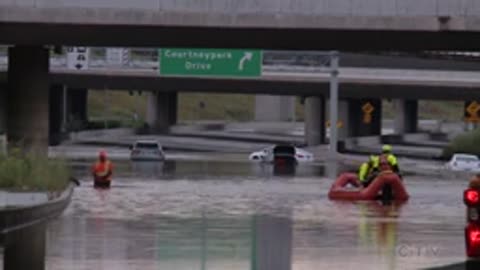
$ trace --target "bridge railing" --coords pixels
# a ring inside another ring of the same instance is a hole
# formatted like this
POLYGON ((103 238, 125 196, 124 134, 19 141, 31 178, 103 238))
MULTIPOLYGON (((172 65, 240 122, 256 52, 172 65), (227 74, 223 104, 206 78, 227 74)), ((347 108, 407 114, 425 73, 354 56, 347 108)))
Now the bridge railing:
MULTIPOLYGON (((328 59, 324 57, 326 52, 313 52, 303 51, 299 52, 291 51, 270 51, 266 50, 263 54, 263 71, 268 72, 309 73, 322 72, 325 66, 328 66, 328 59)), ((109 63, 107 56, 107 48, 98 47, 94 47, 89 49, 89 58, 88 69, 114 69, 154 71, 158 69, 158 49, 150 48, 125 48, 128 59, 120 64, 116 63, 109 63)), ((365 52, 365 54, 394 56, 399 57, 413 57, 435 59, 450 59, 464 61, 480 61, 480 52, 431 51, 424 51, 415 53, 381 52, 365 52)), ((56 54, 52 51, 50 61, 51 68, 67 68, 67 59, 65 49, 61 54, 56 54)), ((0 66, 5 68, 8 64, 8 48, 4 46, 0 48, 0 66)))
MULTIPOLYGON (((263 56, 263 71, 288 72, 309 72, 322 71, 329 61, 325 57, 325 52, 303 52, 281 51, 264 51, 263 56)), ((88 68, 93 69, 110 69, 141 70, 157 70, 159 65, 158 62, 158 49, 146 48, 134 48, 128 49, 128 61, 122 61, 120 64, 116 63, 109 63, 107 56, 107 48, 100 48, 90 48, 89 55, 88 68)), ((58 54, 52 52, 50 59, 50 66, 54 68, 67 68, 67 57, 65 52, 58 54)), ((0 66, 8 66, 8 52, 4 47, 0 47, 0 66)))

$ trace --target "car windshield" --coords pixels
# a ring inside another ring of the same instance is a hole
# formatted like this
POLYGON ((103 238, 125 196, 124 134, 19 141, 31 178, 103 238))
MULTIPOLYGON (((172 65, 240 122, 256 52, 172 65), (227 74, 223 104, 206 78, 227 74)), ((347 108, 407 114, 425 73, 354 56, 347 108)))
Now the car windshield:
POLYGON ((153 149, 158 149, 158 144, 154 143, 137 143, 136 146, 136 148, 153 149))
POLYGON ((273 149, 275 155, 281 154, 285 154, 294 155, 295 153, 295 148, 291 146, 277 146, 273 149))
POLYGON ((461 157, 457 157, 457 161, 466 162, 473 162, 478 161, 478 158, 473 156, 459 156, 461 157))

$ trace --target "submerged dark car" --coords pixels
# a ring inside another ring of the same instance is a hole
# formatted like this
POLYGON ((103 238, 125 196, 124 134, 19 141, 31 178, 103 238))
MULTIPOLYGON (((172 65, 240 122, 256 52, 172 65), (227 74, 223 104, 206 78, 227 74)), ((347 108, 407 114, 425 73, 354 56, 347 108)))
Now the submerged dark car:
POLYGON ((278 145, 273 148, 273 160, 272 160, 275 165, 294 165, 297 163, 295 154, 296 154, 295 148, 294 146, 286 145, 278 145))

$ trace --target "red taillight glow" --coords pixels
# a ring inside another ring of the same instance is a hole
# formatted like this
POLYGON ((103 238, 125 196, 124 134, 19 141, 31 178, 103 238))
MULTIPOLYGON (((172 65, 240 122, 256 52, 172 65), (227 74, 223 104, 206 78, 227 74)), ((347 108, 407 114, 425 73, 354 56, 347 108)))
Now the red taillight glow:
POLYGON ((464 191, 464 201, 466 205, 475 205, 479 203, 480 201, 480 195, 478 190, 471 189, 467 189, 469 190, 464 191))
POLYGON ((479 245, 480 243, 480 231, 477 227, 477 229, 473 229, 469 231, 469 238, 471 245, 479 245))
POLYGON ((479 257, 480 255, 480 227, 477 226, 472 224, 468 224, 466 228, 466 252, 469 257, 479 257))

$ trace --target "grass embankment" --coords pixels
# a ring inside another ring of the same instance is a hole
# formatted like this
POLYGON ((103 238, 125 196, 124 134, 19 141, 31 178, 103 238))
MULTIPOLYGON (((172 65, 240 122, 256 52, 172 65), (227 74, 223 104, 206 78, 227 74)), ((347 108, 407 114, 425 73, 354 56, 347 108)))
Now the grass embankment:
MULTIPOLYGON (((248 121, 254 119, 254 105, 255 99, 253 95, 225 94, 210 94, 180 93, 178 100, 178 118, 179 122, 184 122, 200 120, 248 121)), ((147 95, 145 91, 139 96, 137 90, 132 97, 128 91, 108 91, 107 97, 109 108, 105 110, 104 105, 105 95, 104 91, 89 91, 88 99, 89 105, 88 110, 90 119, 103 119, 103 118, 119 120, 127 126, 134 122, 133 114, 137 112, 139 121, 144 121, 146 117, 147 99, 147 95)))
POLYGON ((0 157, 0 188, 16 190, 27 190, 50 191, 62 190, 67 187, 71 173, 69 168, 65 161, 61 160, 50 160, 46 157, 42 157, 32 154, 23 155, 18 152, 9 155, 8 157, 4 156, 0 157))
MULTIPOLYGON (((178 119, 180 123, 184 122, 202 120, 243 121, 249 121, 254 120, 255 100, 255 95, 228 94, 180 93, 178 104, 178 119)), ((105 96, 104 91, 89 91, 89 115, 91 119, 96 119, 103 118, 119 120, 125 126, 131 126, 134 121, 133 115, 136 110, 138 114, 139 121, 144 121, 146 113, 147 103, 146 91, 139 96, 137 90, 132 97, 128 91, 108 91, 108 101, 109 107, 106 112, 104 108, 104 102, 105 96)), ((424 119, 441 119, 449 121, 458 121, 462 119, 463 115, 463 102, 428 101, 419 101, 419 118, 424 119)), ((393 103, 385 100, 382 106, 383 114, 385 118, 393 118, 394 114, 393 103)), ((300 102, 300 98, 296 98, 296 121, 303 121, 304 117, 304 107, 300 102)))
POLYGON ((480 130, 478 128, 470 132, 465 133, 456 137, 449 145, 449 146, 444 149, 443 154, 444 158, 449 158, 455 153, 466 153, 475 155, 480 156, 480 130))

